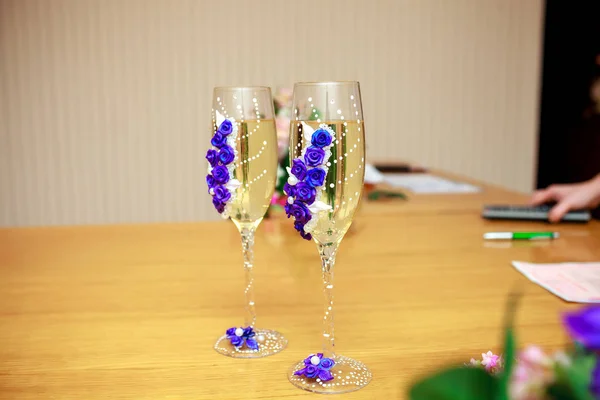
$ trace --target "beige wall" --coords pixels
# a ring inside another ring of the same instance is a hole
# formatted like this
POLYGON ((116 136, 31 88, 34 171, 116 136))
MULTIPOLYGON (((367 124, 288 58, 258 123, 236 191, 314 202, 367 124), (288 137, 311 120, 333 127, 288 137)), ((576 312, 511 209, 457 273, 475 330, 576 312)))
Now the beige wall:
POLYGON ((207 146, 211 90, 214 85, 289 85, 298 80, 359 80, 362 84, 369 157, 408 159, 523 191, 532 189, 535 155, 543 0, 228 0, 0 0, 0 225, 28 225, 202 220, 216 218, 203 183, 204 163, 203 154, 207 146))

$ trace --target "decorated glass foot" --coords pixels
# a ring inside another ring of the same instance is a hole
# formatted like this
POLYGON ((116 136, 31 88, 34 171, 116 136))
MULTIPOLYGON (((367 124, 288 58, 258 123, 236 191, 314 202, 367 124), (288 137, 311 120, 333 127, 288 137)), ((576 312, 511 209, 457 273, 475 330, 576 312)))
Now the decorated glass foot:
POLYGON ((288 377, 291 383, 300 388, 312 392, 330 394, 350 392, 357 390, 365 386, 370 382, 372 375, 369 369, 362 363, 353 359, 341 356, 335 356, 331 358, 324 357, 322 353, 319 353, 310 355, 304 360, 293 366, 290 371, 288 377))
POLYGON ((249 327, 244 328, 240 327, 236 328, 234 327, 227 330, 225 334, 217 342, 214 347, 216 351, 224 355, 236 358, 257 358, 264 357, 278 353, 286 347, 288 342, 286 338, 276 331, 256 329, 249 327))

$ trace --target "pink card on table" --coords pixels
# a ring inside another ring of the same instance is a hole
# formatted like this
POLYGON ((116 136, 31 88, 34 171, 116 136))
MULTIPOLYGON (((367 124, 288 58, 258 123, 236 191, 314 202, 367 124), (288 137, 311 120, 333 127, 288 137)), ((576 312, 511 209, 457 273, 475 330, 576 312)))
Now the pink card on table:
POLYGON ((574 263, 557 263, 541 264, 513 261, 512 265, 534 283, 538 284, 557 296, 569 302, 588 303, 600 303, 600 262, 574 263))

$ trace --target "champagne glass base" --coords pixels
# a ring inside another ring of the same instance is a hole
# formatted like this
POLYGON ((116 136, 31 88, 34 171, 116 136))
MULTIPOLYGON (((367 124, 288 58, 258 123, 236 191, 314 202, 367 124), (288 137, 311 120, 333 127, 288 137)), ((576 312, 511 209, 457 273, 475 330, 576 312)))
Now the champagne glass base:
POLYGON ((297 387, 304 390, 316 393, 325 394, 337 394, 350 392, 358 390, 366 386, 372 380, 372 373, 362 362, 346 357, 337 355, 332 359, 336 362, 334 366, 330 371, 335 379, 323 383, 319 378, 315 379, 294 375, 295 372, 305 367, 303 360, 292 366, 288 373, 288 378, 291 383, 297 387))
POLYGON ((269 356, 278 353, 287 347, 288 341, 283 335, 278 332, 270 330, 258 329, 255 328, 255 338, 259 346, 257 350, 250 349, 245 346, 238 348, 232 345, 226 335, 220 336, 213 348, 219 353, 223 355, 235 358, 260 358, 269 356))

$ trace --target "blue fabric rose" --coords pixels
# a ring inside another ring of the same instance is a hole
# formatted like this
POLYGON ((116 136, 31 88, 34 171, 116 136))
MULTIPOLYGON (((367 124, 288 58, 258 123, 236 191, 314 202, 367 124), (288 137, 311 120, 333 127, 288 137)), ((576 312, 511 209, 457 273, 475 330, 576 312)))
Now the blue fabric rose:
POLYGON ((319 378, 321 381, 326 382, 334 379, 333 375, 329 370, 336 364, 333 360, 329 358, 323 358, 323 353, 317 353, 319 354, 314 354, 305 359, 304 362, 305 367, 301 369, 294 372, 294 375, 301 376, 303 375, 308 378, 319 378))
POLYGON ((600 350, 600 306, 591 306, 579 311, 568 313, 564 316, 564 323, 572 338, 585 346, 589 350, 596 351, 600 350))
POLYGON ((295 199, 304 202, 308 204, 312 204, 315 200, 316 194, 316 189, 308 184, 309 183, 301 182, 296 185, 295 190, 295 199))
POLYGON ((303 239, 308 240, 312 240, 312 235, 311 233, 307 233, 303 231, 301 231, 300 234, 303 239))
POLYGON ((218 159, 223 165, 227 165, 233 161, 235 157, 235 153, 233 148, 232 147, 228 145, 224 145, 220 150, 218 154, 218 159))
POLYGON ((295 186, 286 183, 283 189, 286 194, 291 197, 294 197, 295 195, 295 186))
POLYGON ((230 120, 226 120, 222 122, 218 129, 218 133, 219 132, 224 136, 230 135, 233 130, 233 125, 230 120))
POLYGON ((216 183, 214 178, 211 173, 206 176, 206 182, 209 188, 209 189, 214 187, 216 183))
POLYGON ((215 147, 220 148, 226 144, 226 136, 225 136, 219 132, 215 133, 211 140, 211 144, 215 147))
POLYGON ((292 162, 291 173, 299 180, 303 180, 305 177, 307 172, 307 168, 304 162, 300 159, 294 159, 292 162))
POLYGON ((304 157, 305 161, 308 166, 315 167, 320 165, 323 163, 325 152, 323 149, 313 146, 307 147, 307 149, 304 157))
POLYGON ((295 220, 304 224, 308 222, 312 217, 306 205, 298 201, 297 201, 290 205, 289 206, 289 214, 295 218, 295 220))
POLYGON ((313 187, 318 187, 322 185, 323 185, 326 175, 326 171, 320 168, 315 168, 308 171, 307 174, 306 182, 313 187))
POLYGON ((213 149, 209 149, 207 152, 206 157, 207 160, 212 167, 215 167, 217 164, 218 160, 217 155, 218 155, 217 151, 213 149))
POLYGON ((258 350, 259 346, 254 338, 255 334, 252 327, 242 328, 234 328, 227 329, 226 336, 230 341, 231 344, 236 347, 241 347, 245 344, 249 349, 254 350, 258 350))
POLYGON ((231 197, 231 193, 229 191, 226 187, 221 185, 218 185, 214 187, 214 198, 218 199, 220 202, 224 203, 228 201, 231 197))
POLYGON ((229 180, 229 172, 226 166, 217 166, 212 170, 212 174, 216 183, 220 184, 224 184, 228 182, 229 180))
POLYGON ((213 205, 218 212, 219 213, 223 213, 225 209, 225 204, 221 202, 215 197, 213 197, 212 200, 213 205))
POLYGON ((294 226, 295 229, 299 232, 303 232, 305 224, 298 221, 295 221, 294 226))
POLYGON ((311 138, 311 143, 315 146, 321 148, 325 147, 330 145, 332 141, 332 137, 331 135, 327 130, 323 129, 317 129, 313 134, 311 138))

